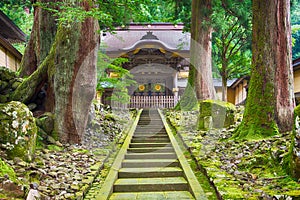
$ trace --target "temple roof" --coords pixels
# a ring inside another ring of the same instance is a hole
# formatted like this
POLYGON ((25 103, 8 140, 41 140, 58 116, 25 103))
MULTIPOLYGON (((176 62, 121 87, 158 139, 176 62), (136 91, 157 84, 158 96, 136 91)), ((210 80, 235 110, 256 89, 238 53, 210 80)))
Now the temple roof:
POLYGON ((184 24, 175 25, 168 23, 159 23, 148 25, 131 23, 128 27, 124 28, 117 28, 114 34, 107 33, 102 36, 101 47, 102 51, 106 52, 109 56, 113 57, 117 57, 123 54, 140 49, 151 49, 162 49, 162 51, 167 51, 177 53, 183 57, 188 57, 189 53, 190 43, 190 33, 183 33, 184 24))
POLYGON ((0 27, 1 27, 0 31, 0 35, 6 40, 11 43, 16 42, 25 42, 26 40, 26 34, 15 25, 0 9, 0 27))

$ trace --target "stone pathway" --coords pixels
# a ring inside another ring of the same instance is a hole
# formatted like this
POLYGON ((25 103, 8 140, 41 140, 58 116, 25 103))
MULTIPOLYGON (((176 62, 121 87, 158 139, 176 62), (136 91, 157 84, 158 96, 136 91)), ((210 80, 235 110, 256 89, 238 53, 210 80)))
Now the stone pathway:
POLYGON ((181 150, 171 132, 166 130, 165 123, 157 110, 143 110, 134 132, 128 140, 128 142, 125 141, 123 146, 121 150, 114 163, 99 194, 95 199, 125 200, 144 199, 207 199, 201 187, 189 166, 181 150))

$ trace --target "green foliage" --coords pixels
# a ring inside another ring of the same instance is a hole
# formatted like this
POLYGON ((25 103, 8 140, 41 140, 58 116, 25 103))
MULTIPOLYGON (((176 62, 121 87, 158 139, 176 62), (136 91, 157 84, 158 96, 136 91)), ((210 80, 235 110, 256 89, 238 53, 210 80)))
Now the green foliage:
POLYGON ((297 25, 292 26, 292 41, 293 47, 292 51, 293 53, 292 55, 293 59, 296 59, 300 57, 300 44, 299 46, 300 42, 300 23, 297 25))
POLYGON ((300 1, 298 0, 292 0, 291 3, 292 3, 291 6, 291 24, 294 25, 298 25, 296 24, 300 25, 300 1))
POLYGON ((234 0, 228 0, 224 2, 215 2, 214 8, 214 12, 212 18, 215 31, 213 34, 213 52, 214 66, 219 72, 222 77, 226 82, 228 79, 237 78, 250 74, 251 56, 251 1, 247 0, 242 2, 234 0))
POLYGON ((122 65, 127 62, 128 62, 128 59, 124 58, 111 59, 106 55, 100 52, 98 55, 97 74, 97 90, 100 91, 104 91, 105 88, 113 88, 114 90, 113 95, 109 98, 113 101, 116 101, 122 103, 128 103, 130 99, 130 97, 128 94, 128 90, 127 88, 136 84, 136 83, 133 79, 133 77, 128 70, 123 68, 122 65), (113 73, 118 77, 109 77, 109 73, 113 73))
POLYGON ((143 3, 145 4, 140 4, 140 8, 141 8, 139 13, 135 13, 133 17, 133 21, 138 22, 170 22, 177 23, 181 22, 185 23, 188 28, 190 23, 191 9, 191 1, 169 0, 162 1, 160 0, 147 0, 143 3))
MULTIPOLYGON (((32 10, 30 5, 27 1, 23 2, 13 1, 5 1, 0 3, 0 7, 1 11, 5 13, 24 33, 29 37, 33 23, 33 15, 32 10), (31 10, 31 12, 26 14, 25 9, 31 10), (8 3, 3 3, 6 2, 8 3)), ((25 49, 25 43, 16 43, 18 44, 13 44, 16 49, 20 52, 23 53, 25 49)))
POLYGON ((291 18, 292 30, 292 34, 293 50, 292 48, 293 55, 292 53, 293 59, 299 58, 300 56, 300 19, 300 1, 298 0, 294 0, 292 1, 291 12, 291 18))
POLYGON ((106 30, 111 31, 117 26, 124 26, 133 20, 132 16, 140 16, 144 14, 143 11, 141 14, 141 5, 144 5, 147 0, 142 0, 124 1, 123 0, 105 1, 99 0, 94 3, 98 6, 91 6, 90 10, 85 10, 85 8, 79 5, 80 1, 62 2, 35 3, 35 6, 39 6, 46 10, 52 12, 54 16, 56 16, 59 22, 65 25, 75 21, 82 21, 89 17, 92 17, 99 20, 101 30, 106 30))
POLYGON ((294 108, 295 118, 297 115, 300 119, 300 105, 299 105, 297 106, 296 106, 295 110, 294 108))

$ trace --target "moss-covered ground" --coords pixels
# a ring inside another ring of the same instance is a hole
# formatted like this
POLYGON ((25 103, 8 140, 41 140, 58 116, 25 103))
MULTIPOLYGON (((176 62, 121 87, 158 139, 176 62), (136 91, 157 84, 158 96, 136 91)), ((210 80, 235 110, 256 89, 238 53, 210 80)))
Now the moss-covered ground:
POLYGON ((197 118, 200 114, 196 111, 166 111, 165 114, 168 118, 170 123, 174 128, 178 134, 178 138, 181 138, 199 166, 201 166, 223 199, 286 199, 290 197, 296 199, 300 199, 300 184, 299 180, 294 180, 288 175, 284 166, 285 157, 288 153, 291 142, 291 133, 280 134, 264 139, 245 141, 238 141, 230 140, 236 127, 241 120, 242 114, 237 113, 237 124, 226 129, 217 129, 206 131, 197 131, 197 118))

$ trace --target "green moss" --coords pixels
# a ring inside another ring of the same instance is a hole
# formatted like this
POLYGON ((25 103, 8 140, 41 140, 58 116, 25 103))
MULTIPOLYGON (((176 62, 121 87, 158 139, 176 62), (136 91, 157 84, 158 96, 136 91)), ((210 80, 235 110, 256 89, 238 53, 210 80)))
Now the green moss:
POLYGON ((207 117, 211 117, 212 121, 211 122, 212 128, 221 128, 228 127, 234 123, 236 109, 234 105, 228 102, 221 101, 217 100, 205 100, 199 102, 200 114, 198 124, 198 128, 201 130, 206 130, 209 128, 205 126, 205 121, 207 117))
POLYGON ((259 140, 269 138, 275 135, 279 134, 279 130, 277 125, 274 120, 273 122, 272 122, 268 125, 260 123, 259 124, 256 120, 251 123, 251 120, 250 122, 244 121, 241 123, 235 131, 233 135, 232 139, 241 140, 250 140, 248 141, 255 140, 259 140))
POLYGON ((7 154, 10 158, 19 157, 24 160, 31 161, 33 155, 35 150, 36 142, 37 128, 35 123, 35 119, 33 118, 32 114, 27 107, 23 103, 13 101, 5 104, 0 104, 0 142, 5 149, 7 154))
POLYGON ((199 109, 198 102, 194 89, 194 87, 189 85, 185 88, 184 93, 181 98, 180 100, 175 107, 175 110, 190 111, 194 110, 198 110, 199 109))
POLYGON ((299 105, 295 108, 294 113, 294 128, 291 135, 292 141, 291 139, 291 144, 289 148, 289 152, 285 155, 283 162, 283 166, 287 173, 297 179, 299 179, 300 177, 300 171, 299 167, 300 164, 298 159, 296 155, 294 155, 295 142, 296 138, 296 123, 299 123, 296 121, 297 117, 300 117, 300 105, 299 105))
POLYGON ((63 149, 63 148, 56 145, 49 145, 46 147, 50 150, 55 151, 62 151, 63 149))
POLYGON ((12 168, 8 165, 0 158, 0 177, 4 177, 6 175, 8 176, 10 180, 16 182, 16 175, 13 169, 14 168, 12 168))
POLYGON ((89 152, 89 150, 85 149, 78 149, 76 148, 71 151, 79 153, 88 154, 89 152))

